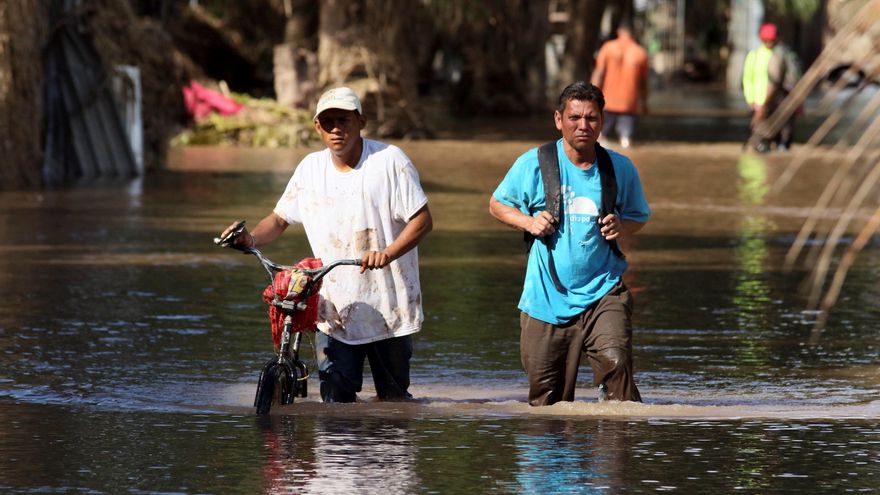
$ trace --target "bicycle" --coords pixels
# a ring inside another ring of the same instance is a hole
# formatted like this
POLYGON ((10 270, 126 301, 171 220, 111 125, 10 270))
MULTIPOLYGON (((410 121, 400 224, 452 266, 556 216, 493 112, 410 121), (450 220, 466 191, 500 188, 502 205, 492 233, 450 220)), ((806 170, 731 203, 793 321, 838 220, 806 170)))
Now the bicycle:
POLYGON ((293 331, 294 319, 298 313, 305 313, 315 301, 311 298, 320 288, 321 279, 336 267, 344 265, 361 266, 361 259, 343 259, 334 261, 326 265, 314 268, 278 264, 265 257, 258 248, 238 246, 231 242, 244 231, 244 221, 239 221, 226 237, 213 239, 218 246, 237 250, 256 257, 269 274, 272 297, 267 302, 284 316, 280 342, 276 349, 276 355, 266 362, 260 374, 254 401, 254 406, 258 415, 268 414, 273 404, 287 405, 292 404, 297 396, 303 398, 307 397, 308 368, 298 357, 304 331, 314 331, 314 327, 293 331), (290 272, 290 280, 286 294, 279 294, 276 285, 277 277, 285 272, 290 272), (291 343, 291 333, 295 335, 291 343))

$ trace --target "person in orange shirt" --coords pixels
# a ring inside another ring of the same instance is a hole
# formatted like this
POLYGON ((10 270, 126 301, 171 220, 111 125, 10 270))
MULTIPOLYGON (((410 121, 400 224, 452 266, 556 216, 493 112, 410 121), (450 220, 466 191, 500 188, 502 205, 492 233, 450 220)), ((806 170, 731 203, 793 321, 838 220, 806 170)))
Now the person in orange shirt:
POLYGON ((628 148, 631 144, 638 116, 647 113, 647 98, 648 60, 646 50, 638 44, 629 25, 621 24, 617 30, 617 38, 604 43, 599 51, 591 82, 602 90, 605 96, 605 121, 602 133, 607 137, 614 133, 619 140, 622 148, 628 148))

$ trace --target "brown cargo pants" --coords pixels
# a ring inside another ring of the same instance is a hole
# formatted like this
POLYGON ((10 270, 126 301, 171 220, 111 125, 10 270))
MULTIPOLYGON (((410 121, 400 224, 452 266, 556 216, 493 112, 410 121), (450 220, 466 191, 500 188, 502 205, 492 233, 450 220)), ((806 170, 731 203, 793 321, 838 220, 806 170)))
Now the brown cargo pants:
POLYGON ((527 374, 529 383, 529 404, 533 406, 551 405, 559 401, 573 401, 581 355, 585 352, 593 372, 593 386, 598 387, 601 383, 607 387, 606 398, 610 400, 642 401, 634 380, 632 361, 632 333, 631 320, 633 300, 630 292, 621 281, 607 294, 587 308, 584 312, 565 324, 555 325, 533 318, 525 313, 521 313, 521 332, 520 347, 522 364, 527 374))

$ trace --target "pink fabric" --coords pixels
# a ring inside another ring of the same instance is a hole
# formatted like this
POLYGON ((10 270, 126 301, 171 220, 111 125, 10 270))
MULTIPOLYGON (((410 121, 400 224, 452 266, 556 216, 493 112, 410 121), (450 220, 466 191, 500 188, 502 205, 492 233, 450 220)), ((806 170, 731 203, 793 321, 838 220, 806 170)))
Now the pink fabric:
POLYGON ((237 114, 244 106, 238 103, 219 92, 205 87, 197 82, 192 81, 189 86, 183 87, 184 101, 186 106, 190 114, 196 119, 201 119, 214 112, 224 116, 237 114))
MULTIPOLYGON (((283 323, 285 316, 277 307, 270 304, 275 298, 298 301, 303 300, 299 290, 304 289, 303 285, 311 280, 309 276, 305 276, 300 272, 294 274, 289 270, 284 270, 276 273, 273 284, 266 287, 262 294, 263 300, 269 304, 269 316, 273 342, 276 346, 280 345, 283 329, 283 323)), ((299 311, 292 315, 293 321, 292 332, 304 332, 315 331, 318 314, 318 303, 319 297, 318 292, 321 280, 313 293, 307 300, 307 310, 299 311)), ((305 258, 295 265, 296 268, 319 268, 323 266, 320 258, 305 258)))

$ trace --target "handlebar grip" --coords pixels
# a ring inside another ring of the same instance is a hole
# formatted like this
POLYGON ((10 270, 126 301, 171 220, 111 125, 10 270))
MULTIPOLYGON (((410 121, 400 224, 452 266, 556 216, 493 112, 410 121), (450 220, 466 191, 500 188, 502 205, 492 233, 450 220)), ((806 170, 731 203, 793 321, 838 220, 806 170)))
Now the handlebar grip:
POLYGON ((316 282, 324 277, 328 273, 333 269, 338 266, 344 265, 359 266, 361 265, 361 260, 357 259, 341 259, 332 262, 322 267, 313 270, 314 275, 313 282, 316 282))
POLYGON ((232 227, 228 234, 223 237, 214 238, 215 244, 225 247, 234 247, 231 242, 241 235, 245 228, 246 220, 241 219, 237 221, 232 227))
POLYGON ((331 264, 331 265, 335 264, 340 265, 361 265, 362 260, 360 259, 342 259, 332 263, 331 264))

